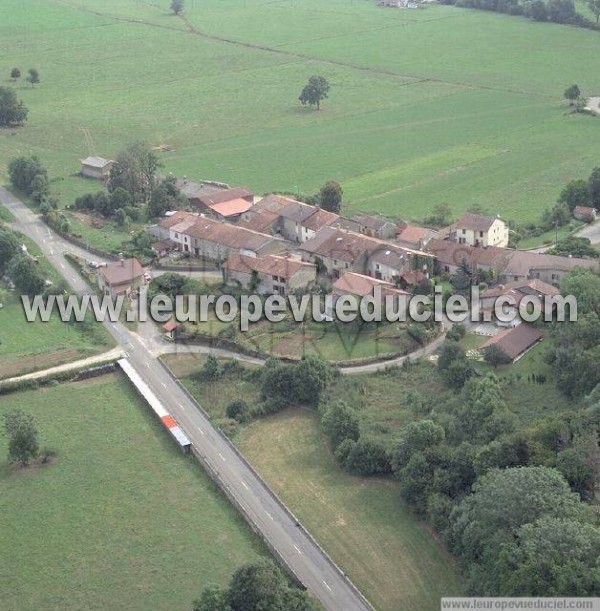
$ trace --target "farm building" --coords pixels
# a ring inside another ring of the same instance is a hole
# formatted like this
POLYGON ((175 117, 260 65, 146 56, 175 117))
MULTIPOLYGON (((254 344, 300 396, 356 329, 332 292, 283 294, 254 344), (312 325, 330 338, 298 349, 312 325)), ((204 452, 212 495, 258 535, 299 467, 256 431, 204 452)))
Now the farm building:
POLYGON ((488 340, 481 346, 480 350, 483 351, 491 346, 495 346, 509 357, 513 363, 520 359, 529 350, 542 340, 543 336, 541 332, 533 326, 523 323, 509 329, 502 330, 496 335, 488 340))
POLYGON ((81 175, 85 177, 101 180, 107 180, 114 162, 114 161, 95 156, 91 156, 81 160, 81 175))
POLYGON ((576 206, 573 211, 573 216, 577 219, 586 222, 595 222, 597 214, 595 208, 586 206, 576 206))
POLYGON ((98 276, 98 283, 100 288, 105 295, 110 295, 113 299, 120 295, 128 295, 144 283, 144 269, 136 258, 130 258, 114 262, 100 269, 98 276))

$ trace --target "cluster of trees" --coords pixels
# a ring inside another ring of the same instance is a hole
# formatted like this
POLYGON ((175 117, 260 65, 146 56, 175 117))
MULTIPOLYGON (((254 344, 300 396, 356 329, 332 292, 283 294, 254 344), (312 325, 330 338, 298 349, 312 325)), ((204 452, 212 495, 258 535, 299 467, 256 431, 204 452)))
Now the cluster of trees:
POLYGON ((12 281, 21 294, 35 295, 43 293, 45 286, 45 278, 37 261, 21 248, 22 243, 17 234, 9 228, 0 226, 0 274, 6 274, 12 281))
POLYGON ((564 277, 561 283, 561 294, 566 295, 574 295, 577 301, 577 321, 556 323, 552 329, 552 341, 545 354, 546 362, 553 366, 556 383, 559 390, 569 397, 580 397, 590 392, 600 381, 600 277, 588 269, 576 268, 564 277))
POLYGON ((330 85, 326 78, 322 76, 315 75, 310 77, 307 83, 303 88, 300 94, 299 99, 302 105, 315 106, 317 110, 320 110, 320 105, 321 101, 327 98, 330 87, 330 85))
POLYGON ((162 216, 168 210, 187 206, 187 201, 176 186, 176 179, 171 175, 160 181, 156 175, 161 166, 155 153, 145 143, 135 143, 119 153, 111 170, 107 186, 109 190, 86 194, 76 199, 73 205, 76 209, 94 213, 107 218, 113 218, 118 225, 126 225, 141 218, 141 206, 146 205, 149 217, 154 218, 162 216))
POLYGON ((582 258, 600 258, 600 252, 594 249, 589 239, 581 237, 570 236, 558 241, 555 246, 548 250, 547 253, 554 255, 570 256, 582 258))
POLYGON ((1 86, 0 89, 0 127, 9 127, 20 126, 27 120, 28 110, 23 101, 18 99, 16 94, 13 88, 1 86))
POLYGON ((338 214, 340 213, 343 199, 343 188, 337 181, 327 181, 316 194, 302 194, 293 192, 283 191, 277 192, 284 196, 292 197, 297 200, 329 211, 338 214))
POLYGON ((342 401, 337 400, 325 405, 321 410, 321 424, 324 434, 328 437, 336 459, 342 467, 352 474, 365 476, 391 473, 390 457, 386 447, 376 439, 368 436, 361 434, 359 417, 355 410, 342 401))
MULTIPOLYGON (((577 12, 574 1, 570 0, 528 0, 522 1, 518 0, 442 0, 444 4, 454 5, 458 7, 469 8, 499 12, 517 16, 521 16, 541 22, 549 22, 568 24, 584 27, 595 28, 596 24, 592 22, 577 12)), ((600 2, 596 0, 588 0, 588 5, 596 17, 596 23, 600 15, 600 2)))
POLYGON ((315 611, 315 607, 306 592, 291 585, 289 581, 279 568, 271 560, 263 560, 244 566, 237 570, 232 577, 228 587, 224 588, 212 585, 205 588, 200 597, 193 605, 193 611, 315 611))

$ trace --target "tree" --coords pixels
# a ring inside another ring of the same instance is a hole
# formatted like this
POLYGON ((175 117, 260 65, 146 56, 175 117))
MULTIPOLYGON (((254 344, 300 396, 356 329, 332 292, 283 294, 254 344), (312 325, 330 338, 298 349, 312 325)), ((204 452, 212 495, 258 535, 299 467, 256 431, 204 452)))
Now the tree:
POLYGON ((350 448, 343 462, 345 468, 351 473, 357 475, 364 476, 391 473, 391 465, 386 448, 379 441, 372 439, 360 437, 350 448))
POLYGON ((501 550, 490 574, 494 595, 526 597, 576 597, 597 596, 600 591, 600 530, 595 526, 564 518, 562 516, 552 517, 545 516, 531 524, 525 524, 517 531, 514 542, 509 543, 501 550))
POLYGON ((14 81, 18 80, 21 76, 21 72, 19 68, 13 68, 10 75, 11 77, 14 81))
POLYGON ((570 236, 561 240, 552 248, 547 251, 548 254, 584 258, 600 258, 600 253, 593 248, 589 239, 581 237, 570 236))
POLYGON ((219 586, 209 585, 203 591, 199 599, 194 601, 192 611, 232 611, 229 602, 229 594, 228 590, 220 587, 219 586))
POLYGON ((453 548, 466 561, 480 561, 495 556, 503 544, 512 542, 520 526, 532 523, 545 516, 591 523, 592 515, 590 508, 582 502, 577 494, 572 492, 563 476, 554 469, 539 466, 493 470, 482 476, 473 486, 473 493, 465 498, 452 512, 451 516, 453 548))
POLYGON ((229 403, 226 408, 226 413, 227 417, 237 420, 240 422, 244 420, 248 412, 248 406, 246 402, 240 398, 229 403))
POLYGON ((548 19, 553 22, 558 23, 572 23, 577 19, 577 14, 573 0, 548 0, 547 5, 548 19))
POLYGON ((484 360, 495 368, 500 365, 507 364, 511 362, 511 358, 500 348, 496 345, 492 345, 484 349, 483 354, 484 360))
POLYGON ((305 105, 316 106, 317 110, 320 110, 320 102, 328 97, 330 86, 326 78, 322 76, 311 76, 308 82, 303 88, 299 97, 299 100, 303 106, 305 105))
POLYGON ((120 187, 131 194, 133 202, 138 203, 148 201, 156 185, 156 174, 160 166, 157 156, 145 143, 137 143, 130 146, 118 154, 115 162, 111 168, 108 184, 109 191, 113 192, 120 187))
POLYGON ((600 0, 588 0, 587 4, 592 13, 595 15, 596 19, 596 23, 598 23, 600 19, 600 0))
POLYGON ((558 201, 567 205, 571 211, 577 206, 589 206, 590 202, 590 194, 587 181, 582 179, 573 180, 566 184, 560 194, 558 201))
POLYGON ((319 196, 319 201, 320 207, 327 211, 339 214, 341 209, 343 190, 339 183, 333 181, 329 181, 320 189, 319 196))
POLYGON ((564 98, 568 100, 572 106, 574 102, 580 98, 581 94, 580 89, 577 84, 573 84, 564 91, 564 98))
POLYGON ((541 0, 533 0, 530 5, 531 17, 535 20, 540 22, 544 22, 548 20, 548 12, 545 3, 541 0))
POLYGON ((329 439, 335 450, 344 440, 349 439, 356 441, 359 439, 360 431, 359 426, 359 419, 355 411, 342 401, 336 401, 329 406, 324 413, 321 419, 321 425, 325 434, 329 439))
POLYGON ((9 439, 8 458, 9 462, 18 462, 23 466, 27 466, 31 460, 37 458, 39 451, 38 438, 38 434, 33 417, 19 410, 14 410, 5 414, 4 421, 6 434, 9 439))
POLYGON ((15 233, 7 227, 0 226, 0 271, 4 270, 11 260, 14 257, 21 252, 20 243, 15 233))
POLYGON ((47 175, 47 171, 42 165, 38 157, 34 156, 30 157, 20 157, 11 159, 8 165, 9 175, 12 184, 18 189, 23 192, 28 196, 32 194, 33 182, 37 175, 47 175))
POLYGON ((595 167, 592 171, 588 180, 588 188, 591 202, 592 206, 599 210, 600 210, 600 167, 595 167))
POLYGON ((50 183, 47 174, 41 173, 35 176, 31 182, 29 189, 30 189, 30 197, 38 205, 50 195, 50 183))
POLYGON ((171 9, 175 15, 178 15, 183 12, 184 4, 184 0, 171 0, 171 9))
POLYGON ((28 70, 28 72, 27 81, 34 87, 35 85, 40 83, 40 78, 38 70, 34 68, 32 68, 28 70))
POLYGON ((161 217, 168 211, 174 209, 180 209, 187 206, 187 199, 181 193, 176 185, 176 181, 174 177, 166 177, 154 190, 151 196, 148 209, 149 215, 154 218, 161 217))
POLYGON ((45 279, 39 268, 39 265, 27 254, 21 253, 11 259, 7 272, 18 290, 23 294, 31 295, 42 294, 45 284, 45 279))
POLYGON ((27 120, 28 110, 22 101, 17 99, 16 94, 12 88, 6 87, 0 87, 0 127, 8 127, 21 125, 27 120))
POLYGON ((116 224, 121 227, 129 225, 131 221, 124 209, 120 208, 115 212, 114 219, 116 224))
POLYGON ((473 369, 469 361, 463 348, 455 342, 451 341, 445 341, 441 348, 438 358, 438 367, 449 386, 456 389, 460 389, 473 374, 473 369))
POLYGON ((330 365, 318 356, 308 356, 302 359, 300 363, 292 365, 294 382, 293 389, 289 389, 294 393, 295 400, 299 403, 314 406, 316 406, 319 402, 321 395, 333 377, 333 373, 330 365))
POLYGON ((577 309, 579 316, 586 313, 595 312, 600 312, 600 277, 590 270, 582 267, 575 267, 563 277, 560 287, 561 294, 564 296, 573 295, 577 302, 577 309))
POLYGON ((215 380, 221 376, 222 371, 219 363, 217 358, 213 355, 209 355, 205 363, 202 368, 201 372, 201 376, 203 380, 210 381, 215 380))
POLYGON ((110 193, 110 212, 113 213, 121 209, 125 208, 129 206, 133 203, 132 198, 130 193, 121 187, 119 187, 110 193))

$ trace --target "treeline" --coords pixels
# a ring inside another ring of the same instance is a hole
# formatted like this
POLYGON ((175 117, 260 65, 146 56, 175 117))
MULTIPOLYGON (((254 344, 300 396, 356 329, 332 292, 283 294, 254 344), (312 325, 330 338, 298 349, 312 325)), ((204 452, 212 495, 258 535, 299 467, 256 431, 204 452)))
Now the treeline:
POLYGON ((440 0, 442 4, 451 5, 464 8, 468 8, 498 12, 516 16, 522 16, 540 22, 549 22, 573 25, 593 29, 599 29, 598 20, 600 13, 600 2, 596 0, 589 0, 588 4, 591 10, 596 17, 596 23, 578 13, 573 0, 477 0, 440 0))

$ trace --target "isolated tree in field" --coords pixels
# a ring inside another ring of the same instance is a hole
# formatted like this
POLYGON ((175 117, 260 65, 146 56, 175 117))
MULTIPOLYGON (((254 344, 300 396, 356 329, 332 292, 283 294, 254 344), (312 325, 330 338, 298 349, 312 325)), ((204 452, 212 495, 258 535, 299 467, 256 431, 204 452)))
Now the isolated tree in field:
POLYGON ((597 24, 600 19, 600 0, 588 0, 588 6, 591 11, 595 16, 596 18, 596 22, 597 24))
POLYGON ((21 100, 18 99, 13 89, 8 87, 0 87, 0 127, 6 127, 22 125, 27 120, 28 110, 21 100))
POLYGON ((12 463, 19 463, 23 466, 27 466, 31 460, 36 458, 39 452, 38 437, 37 429, 32 416, 19 410, 13 410, 5 415, 4 419, 5 431, 9 440, 8 449, 8 460, 12 463))
POLYGON ((10 75, 12 80, 16 81, 17 80, 21 77, 21 72, 19 68, 13 68, 10 75))
POLYGON ((20 243, 15 233, 7 227, 0 226, 0 271, 5 269, 12 258, 19 254, 20 250, 20 243))
POLYGON ((319 193, 319 204, 322 209, 338 214, 340 213, 343 193, 343 190, 340 184, 334 181, 328 181, 321 189, 319 193))
POLYGON ((34 87, 35 85, 40 83, 40 76, 38 70, 34 68, 30 68, 28 72, 27 81, 34 87))
POLYGON ((571 106, 581 97, 581 93, 580 89, 577 84, 573 84, 564 91, 564 98, 569 100, 571 106))
POLYGON ((328 97, 328 93, 330 86, 327 80, 325 77, 319 76, 311 76, 308 82, 304 87, 299 97, 299 101, 304 105, 316 106, 318 111, 320 108, 320 102, 328 97))
POLYGON ((175 15, 179 15, 183 10, 184 6, 184 0, 172 0, 171 3, 171 8, 173 12, 175 15))
POLYGON ((8 274, 18 290, 24 295, 32 295, 41 294, 45 286, 45 279, 37 263, 28 255, 23 253, 14 257, 10 262, 8 269, 8 274))

